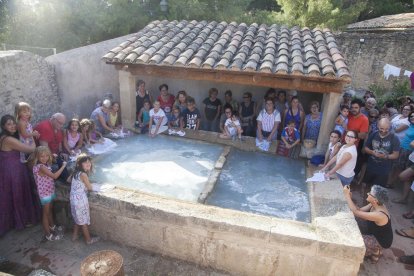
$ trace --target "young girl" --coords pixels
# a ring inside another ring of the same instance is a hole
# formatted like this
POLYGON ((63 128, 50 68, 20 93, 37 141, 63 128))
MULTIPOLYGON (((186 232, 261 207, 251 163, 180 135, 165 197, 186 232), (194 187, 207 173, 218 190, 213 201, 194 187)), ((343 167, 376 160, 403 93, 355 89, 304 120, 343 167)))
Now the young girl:
POLYGON ((150 103, 148 100, 144 100, 144 102, 143 106, 140 110, 138 116, 138 127, 141 134, 143 134, 147 132, 150 119, 149 113, 150 111, 150 103))
POLYGON ((296 123, 295 120, 290 120, 287 125, 282 132, 281 137, 282 142, 281 140, 277 149, 277 154, 284 156, 287 156, 292 158, 297 159, 299 155, 300 149, 299 145, 300 141, 300 135, 299 131, 295 128, 296 123))
POLYGON ((341 147, 337 155, 332 158, 321 170, 322 172, 326 171, 325 176, 328 180, 331 175, 336 174, 340 180, 343 186, 347 186, 351 184, 355 174, 354 170, 355 168, 357 157, 357 150, 355 144, 358 138, 358 133, 352 130, 348 130, 346 134, 345 139, 346 144, 341 147), (332 169, 329 169, 332 164, 336 163, 332 169))
POLYGON ((101 142, 100 141, 99 139, 102 138, 102 134, 100 132, 96 131, 95 124, 94 122, 88 119, 82 119, 80 123, 80 126, 82 131, 83 141, 88 145, 89 145, 101 142))
POLYGON ((88 176, 92 170, 92 166, 91 157, 85 154, 80 154, 77 159, 74 171, 72 177, 70 196, 71 213, 74 220, 75 224, 73 231, 72 241, 76 241, 79 236, 79 228, 81 228, 85 241, 88 245, 99 241, 99 237, 91 237, 89 232, 88 225, 90 225, 90 213, 88 200, 87 195, 87 191, 92 191, 92 186, 89 180, 88 176))
POLYGON ((74 119, 70 120, 68 124, 67 128, 65 132, 65 139, 63 140, 63 144, 64 148, 68 154, 73 155, 79 154, 80 152, 80 148, 82 147, 83 143, 83 135, 81 135, 80 130, 80 124, 79 120, 74 118, 74 119))
POLYGON ((179 108, 181 114, 187 107, 187 95, 186 91, 182 90, 177 93, 176 100, 174 104, 174 107, 179 108))
POLYGON ((55 193, 55 185, 54 180, 60 176, 66 166, 66 162, 63 162, 62 167, 53 174, 51 170, 52 158, 52 154, 47 146, 38 146, 32 156, 33 173, 37 188, 38 193, 42 207, 42 223, 45 234, 45 238, 50 241, 60 240, 63 237, 56 231, 62 231, 62 227, 58 227, 54 224, 52 212, 53 202, 56 196, 55 193))
POLYGON ((82 134, 83 140, 84 141, 86 145, 90 145, 89 134, 89 133, 91 126, 91 121, 88 119, 85 118, 80 121, 80 129, 82 134))
POLYGON ((349 107, 346 105, 342 105, 340 108, 340 113, 336 119, 335 122, 335 127, 334 129, 340 132, 342 136, 347 129, 348 119, 349 111, 349 107))
POLYGON ((341 141, 342 134, 337 130, 333 130, 330 134, 329 145, 327 150, 325 154, 325 159, 324 164, 319 165, 323 167, 334 157, 335 157, 339 150, 341 146, 340 139, 341 141))
POLYGON ((118 117, 120 106, 119 102, 112 102, 112 104, 111 108, 109 112, 109 126, 113 128, 120 126, 119 119, 119 115, 118 117))
MULTIPOLYGON (((34 138, 39 138, 40 134, 35 130, 34 131, 30 122, 31 116, 31 108, 29 104, 25 102, 19 102, 15 107, 15 115, 17 123, 18 130, 20 141, 25 144, 30 145, 34 145, 34 138)), ((20 155, 20 162, 25 163, 27 159, 25 153, 21 152, 20 155)))
POLYGON ((233 112, 231 108, 226 108, 225 110, 225 114, 227 118, 224 125, 224 130, 222 134, 221 133, 219 137, 223 139, 231 139, 235 140, 236 136, 237 137, 241 140, 241 135, 243 131, 239 120, 237 116, 233 112))
POLYGON ((156 100, 154 103, 154 108, 150 110, 149 115, 150 115, 149 128, 150 126, 149 135, 152 139, 153 138, 160 133, 161 133, 167 130, 168 128, 166 125, 168 120, 165 113, 164 112, 160 107, 160 103, 156 100))

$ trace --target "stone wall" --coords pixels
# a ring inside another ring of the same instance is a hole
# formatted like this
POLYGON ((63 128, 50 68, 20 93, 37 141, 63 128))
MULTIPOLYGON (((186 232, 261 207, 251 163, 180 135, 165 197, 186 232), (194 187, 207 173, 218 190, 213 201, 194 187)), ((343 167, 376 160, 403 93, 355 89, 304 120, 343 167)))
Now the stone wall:
POLYGON ((32 123, 36 122, 42 119, 50 117, 50 115, 56 112, 60 109, 60 99, 57 92, 57 85, 55 79, 54 71, 52 66, 46 62, 44 58, 25 51, 0 51, 0 115, 10 114, 14 114, 14 108, 15 104, 21 101, 27 102, 32 106, 33 112, 32 123))
POLYGON ((374 83, 382 85, 388 88, 392 88, 392 80, 397 78, 392 76, 387 80, 384 79, 383 68, 385 64, 393 65, 402 69, 400 79, 408 80, 408 78, 403 76, 405 70, 414 71, 414 55, 413 51, 414 47, 414 31, 408 32, 365 33, 361 32, 345 33, 340 33, 335 36, 342 52, 346 57, 352 78, 352 86, 355 88, 362 88, 367 89, 370 84, 374 83), (363 38, 363 42, 359 41, 363 38))
POLYGON ((114 100, 119 100, 119 89, 118 74, 114 66, 107 65, 100 58, 114 47, 127 40, 128 36, 117 38, 63 52, 46 58, 47 62, 54 66, 59 95, 62 99, 61 111, 69 117, 77 116, 81 118, 86 117, 88 118, 93 110, 96 102, 103 99, 106 94, 112 94, 114 100))

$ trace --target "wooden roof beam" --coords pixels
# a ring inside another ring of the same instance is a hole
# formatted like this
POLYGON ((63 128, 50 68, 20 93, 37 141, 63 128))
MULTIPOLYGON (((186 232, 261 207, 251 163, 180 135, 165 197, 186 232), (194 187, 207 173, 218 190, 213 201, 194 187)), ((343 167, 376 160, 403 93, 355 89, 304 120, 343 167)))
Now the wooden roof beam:
POLYGON ((196 69, 192 68, 149 65, 127 65, 117 64, 115 69, 128 71, 133 75, 140 75, 157 76, 178 79, 183 79, 209 81, 215 82, 226 83, 264 87, 270 87, 290 90, 291 89, 308 92, 325 93, 341 93, 346 82, 338 79, 332 78, 302 76, 251 72, 232 71, 226 70, 202 69, 196 69))

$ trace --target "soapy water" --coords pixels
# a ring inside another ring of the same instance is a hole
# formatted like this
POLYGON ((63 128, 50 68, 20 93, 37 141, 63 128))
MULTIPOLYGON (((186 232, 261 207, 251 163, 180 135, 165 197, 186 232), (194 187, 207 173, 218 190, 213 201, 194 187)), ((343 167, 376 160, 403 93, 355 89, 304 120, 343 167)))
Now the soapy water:
POLYGON ((282 218, 302 221, 306 222, 310 222, 310 208, 305 179, 305 166, 303 161, 286 158, 268 154, 247 152, 233 149, 228 158, 213 192, 207 199, 207 204, 232 209, 282 218))
POLYGON ((150 138, 145 135, 140 135, 117 140, 118 146, 112 149, 112 151, 95 157, 95 169, 96 173, 92 176, 92 180, 98 183, 107 183, 134 189, 149 193, 195 202, 197 202, 198 197, 204 187, 209 175, 222 151, 223 147, 219 145, 212 144, 191 140, 176 139, 163 136, 158 136, 155 138, 150 138))
MULTIPOLYGON (((121 186, 149 193, 193 202, 197 202, 198 196, 202 191, 217 160, 223 150, 223 146, 192 140, 159 136, 150 139, 147 135, 138 135, 115 141, 118 145, 109 152, 94 157, 95 172, 91 177, 92 182, 121 186)), ((248 152, 232 149, 213 192, 207 199, 207 204, 232 209, 289 219, 304 221, 310 221, 309 200, 306 191, 304 162, 267 154, 248 152)))

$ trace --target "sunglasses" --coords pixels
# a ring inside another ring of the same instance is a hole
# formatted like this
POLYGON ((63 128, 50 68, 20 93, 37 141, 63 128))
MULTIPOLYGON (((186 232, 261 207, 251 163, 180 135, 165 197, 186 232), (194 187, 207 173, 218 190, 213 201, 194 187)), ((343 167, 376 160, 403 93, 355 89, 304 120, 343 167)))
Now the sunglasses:
POLYGON ((368 116, 371 118, 378 118, 378 116, 368 116))
POLYGON ((376 199, 376 197, 374 196, 369 192, 366 194, 376 199))
POLYGON ((355 139, 356 137, 350 135, 346 135, 346 137, 355 139))

